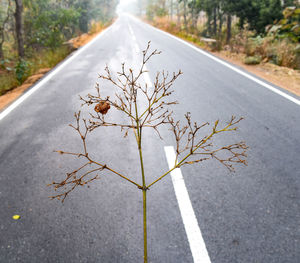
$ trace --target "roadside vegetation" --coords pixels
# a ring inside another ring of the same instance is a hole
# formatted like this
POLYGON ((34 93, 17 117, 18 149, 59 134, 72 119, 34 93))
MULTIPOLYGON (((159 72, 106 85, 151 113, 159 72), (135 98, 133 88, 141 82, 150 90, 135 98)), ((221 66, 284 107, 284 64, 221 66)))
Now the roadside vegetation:
POLYGON ((139 0, 139 14, 144 17, 155 26, 212 51, 218 51, 225 50, 232 53, 238 54, 242 54, 243 62, 250 65, 268 62, 281 66, 288 67, 294 69, 300 69, 300 6, 299 1, 289 0, 243 0, 239 1, 229 0, 151 0, 143 1, 139 0))
MULTIPOLYGON (((100 31, 112 21, 117 3, 119 1, 97 0, 77 0, 73 1, 45 0, 4 0, 0 2, 0 95, 4 94, 8 91, 22 84, 31 75, 40 73, 41 69, 51 68, 66 57, 75 48, 80 46, 80 43, 73 45, 69 40, 80 35, 85 34, 78 42, 84 42, 92 35, 100 31)), ((48 70, 42 70, 44 72, 48 70)))

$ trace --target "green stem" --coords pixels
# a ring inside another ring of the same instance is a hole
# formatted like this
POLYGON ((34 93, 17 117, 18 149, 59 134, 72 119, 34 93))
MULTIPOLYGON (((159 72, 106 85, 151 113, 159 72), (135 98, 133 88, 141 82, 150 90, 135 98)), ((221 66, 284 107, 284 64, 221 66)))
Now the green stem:
POLYGON ((146 197, 147 191, 145 188, 143 191, 143 222, 144 244, 144 263, 146 263, 148 262, 147 249, 147 205, 146 201, 147 201, 146 197))
POLYGON ((135 119, 137 128, 137 132, 136 136, 138 147, 139 152, 141 169, 142 179, 142 188, 141 188, 143 192, 143 227, 144 245, 144 263, 148 263, 147 248, 147 203, 146 194, 147 190, 145 177, 143 161, 142 150, 142 126, 139 121, 138 111, 136 99, 135 100, 135 107, 136 117, 135 119))
POLYGON ((146 195, 147 191, 145 178, 144 169, 142 152, 141 143, 141 132, 143 130, 141 130, 139 131, 138 132, 138 145, 140 160, 141 169, 142 177, 142 183, 143 189, 142 187, 143 195, 143 225, 144 243, 144 263, 146 263, 148 262, 147 251, 147 205, 146 200, 147 202, 146 195))

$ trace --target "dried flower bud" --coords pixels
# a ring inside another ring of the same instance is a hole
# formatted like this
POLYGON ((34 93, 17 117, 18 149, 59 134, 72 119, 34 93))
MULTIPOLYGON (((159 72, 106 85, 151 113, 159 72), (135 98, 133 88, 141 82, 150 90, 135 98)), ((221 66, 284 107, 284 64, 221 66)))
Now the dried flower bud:
POLYGON ((101 101, 95 106, 94 110, 99 113, 104 114, 106 114, 110 108, 110 105, 108 101, 101 101))

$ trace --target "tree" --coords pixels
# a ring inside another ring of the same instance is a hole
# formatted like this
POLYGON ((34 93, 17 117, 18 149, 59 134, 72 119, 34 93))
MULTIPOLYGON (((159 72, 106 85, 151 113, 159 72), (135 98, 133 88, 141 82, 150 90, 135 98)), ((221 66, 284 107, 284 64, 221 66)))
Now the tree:
POLYGON ((54 49, 61 45, 65 41, 69 39, 75 35, 76 31, 80 30, 80 25, 79 21, 80 17, 80 9, 75 7, 75 4, 70 5, 64 2, 64 6, 49 0, 31 0, 25 2, 26 11, 24 17, 26 43, 28 47, 32 47, 36 49, 43 48, 45 47, 54 49))
POLYGON ((23 30, 23 23, 22 19, 23 11, 23 5, 22 0, 15 0, 16 9, 15 12, 14 17, 15 15, 16 29, 16 36, 17 40, 18 54, 20 58, 24 57, 24 49, 23 30))
POLYGON ((5 8, 6 7, 0 6, 0 59, 4 59, 3 46, 5 39, 5 30, 10 18, 10 12, 12 7, 11 6, 11 1, 9 0, 7 2, 6 11, 5 8))
POLYGON ((258 33, 265 33, 265 28, 268 24, 272 24, 276 20, 281 20, 282 16, 283 7, 280 0, 242 0, 238 1, 230 0, 226 0, 228 3, 228 8, 230 12, 240 18, 240 27, 243 28, 246 21, 248 22, 250 29, 254 30, 258 33))
POLYGON ((91 1, 89 0, 80 0, 77 5, 74 6, 76 7, 79 14, 79 29, 83 32, 88 32, 90 19, 91 15, 90 16, 91 5, 91 1))
POLYGON ((196 29, 197 27, 197 23, 200 11, 201 11, 201 1, 197 0, 192 0, 192 1, 188 3, 188 7, 190 8, 191 13, 192 25, 193 29, 196 29))
POLYGON ((187 3, 188 5, 188 0, 179 0, 179 2, 183 2, 183 12, 184 22, 184 26, 185 30, 188 30, 187 19, 188 12, 188 8, 187 3))
POLYGON ((274 23, 274 22, 279 20, 283 18, 283 17, 282 13, 283 9, 281 2, 281 0, 265 0, 260 2, 261 5, 259 13, 259 18, 256 23, 252 23, 254 29, 259 33, 263 33, 265 32, 265 28, 266 26, 274 23))

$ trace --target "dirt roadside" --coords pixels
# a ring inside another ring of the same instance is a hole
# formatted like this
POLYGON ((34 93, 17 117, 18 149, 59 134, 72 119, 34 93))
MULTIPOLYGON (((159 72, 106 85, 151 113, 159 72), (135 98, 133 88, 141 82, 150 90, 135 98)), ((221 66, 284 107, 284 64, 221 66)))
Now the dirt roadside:
POLYGON ((243 63, 245 55, 231 53, 228 51, 222 51, 218 52, 210 52, 214 55, 218 57, 242 68, 249 72, 254 74, 265 80, 294 94, 300 97, 300 70, 295 70, 290 68, 278 66, 270 63, 263 63, 256 65, 247 65, 243 63))

